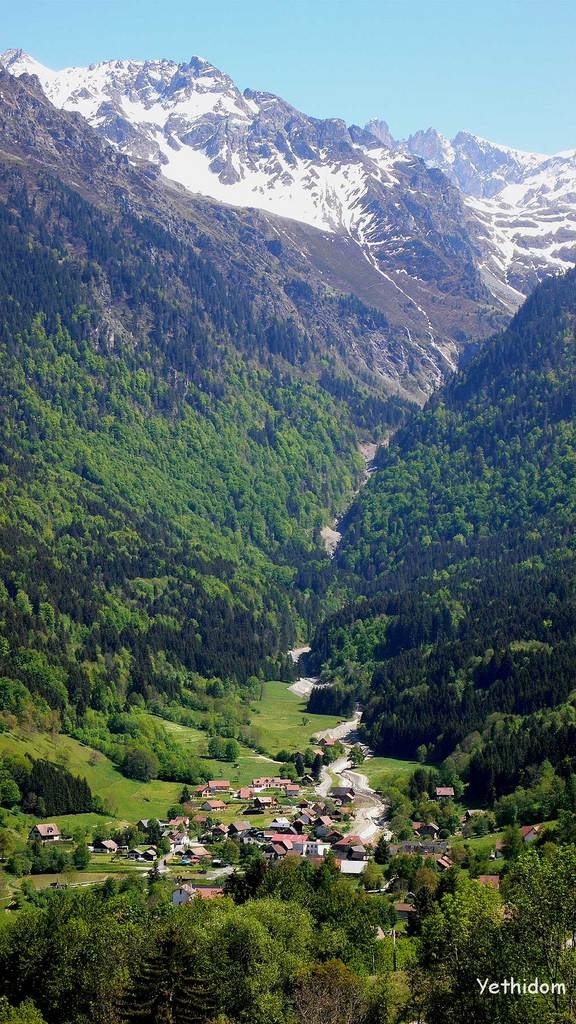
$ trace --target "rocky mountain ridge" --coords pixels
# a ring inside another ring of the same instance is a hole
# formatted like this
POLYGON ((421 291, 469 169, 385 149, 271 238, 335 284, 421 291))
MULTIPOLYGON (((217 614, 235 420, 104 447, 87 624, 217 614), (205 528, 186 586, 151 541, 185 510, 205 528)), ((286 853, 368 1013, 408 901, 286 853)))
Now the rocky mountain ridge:
POLYGON ((406 344, 428 368, 425 390, 436 386, 456 363, 466 342, 489 335, 541 277, 568 268, 576 259, 576 165, 574 153, 545 158, 500 147, 463 132, 450 142, 431 129, 398 144, 384 122, 372 122, 363 129, 338 119, 320 120, 306 115, 271 93, 239 90, 230 77, 199 56, 182 65, 168 60, 102 62, 88 67, 51 71, 20 50, 8 50, 0 62, 12 75, 33 74, 54 106, 81 114, 100 135, 132 160, 146 160, 160 169, 163 176, 190 190, 235 207, 260 209, 269 217, 280 239, 288 240, 331 281, 396 318, 406 344))

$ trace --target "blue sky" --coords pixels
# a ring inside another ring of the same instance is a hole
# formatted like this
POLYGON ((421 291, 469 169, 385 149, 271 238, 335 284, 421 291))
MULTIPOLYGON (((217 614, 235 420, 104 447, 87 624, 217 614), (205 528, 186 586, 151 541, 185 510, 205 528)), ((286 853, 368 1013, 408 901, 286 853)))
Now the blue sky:
POLYGON ((249 86, 275 92, 299 108, 317 117, 340 116, 350 123, 364 123, 373 116, 387 119, 396 138, 432 125, 449 136, 464 128, 498 142, 544 153, 576 147, 576 4, 569 0, 427 0, 217 0, 28 0, 6 3, 0 26, 0 48, 21 47, 49 66, 60 67, 122 57, 140 59, 164 56, 183 61, 199 53, 230 74, 241 88, 249 86))

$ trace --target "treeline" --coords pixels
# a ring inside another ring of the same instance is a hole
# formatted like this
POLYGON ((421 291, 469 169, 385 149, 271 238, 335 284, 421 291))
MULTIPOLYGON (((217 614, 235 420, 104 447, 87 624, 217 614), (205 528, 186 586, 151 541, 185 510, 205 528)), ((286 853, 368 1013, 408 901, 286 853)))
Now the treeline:
POLYGON ((75 775, 65 768, 42 759, 32 760, 14 755, 5 755, 0 760, 0 803, 6 807, 19 806, 25 811, 41 817, 89 812, 102 810, 100 798, 94 798, 86 780, 75 775))

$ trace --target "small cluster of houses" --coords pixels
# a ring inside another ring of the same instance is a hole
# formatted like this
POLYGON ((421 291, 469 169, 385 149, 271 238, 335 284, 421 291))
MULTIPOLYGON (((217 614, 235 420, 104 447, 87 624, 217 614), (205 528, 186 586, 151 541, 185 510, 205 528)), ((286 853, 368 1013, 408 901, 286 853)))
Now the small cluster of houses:
MULTIPOLYGON (((234 789, 228 780, 211 780, 195 788, 191 795, 196 807, 185 806, 189 812, 158 823, 170 849, 166 856, 179 857, 179 864, 193 868, 217 864, 211 845, 230 838, 240 846, 256 846, 270 863, 279 861, 288 856, 297 856, 320 864, 330 850, 343 875, 358 876, 364 872, 372 846, 361 836, 346 834, 347 813, 355 797, 354 788, 346 786, 333 787, 327 800, 303 797, 301 786, 276 776, 254 778, 251 785, 234 789), (230 809, 232 800, 240 801, 245 807, 238 810, 244 816, 227 824, 218 819, 219 812, 230 809), (258 815, 264 812, 275 814, 274 820, 265 825, 251 822, 244 815, 258 815)), ((453 866, 447 841, 439 839, 440 827, 434 822, 413 821, 414 840, 390 844, 390 853, 424 854, 433 859, 441 872, 453 866)), ((115 840, 98 838, 89 849, 94 854, 118 855, 143 864, 156 862, 160 855, 153 844, 131 848, 120 847, 115 840)), ((201 887, 182 880, 173 894, 173 903, 180 904, 195 898, 212 898, 224 892, 219 886, 201 887)), ((32 827, 29 839, 53 844, 63 838, 57 824, 43 823, 32 827)), ((539 826, 524 826, 522 833, 525 842, 532 842, 539 835, 539 826)), ((399 903, 396 907, 399 918, 409 920, 415 909, 412 905, 399 903)), ((454 788, 436 787, 437 800, 454 799, 454 788)), ((485 875, 479 881, 497 888, 499 884, 498 875, 485 875)), ((503 840, 498 840, 492 857, 503 856, 503 840)), ((145 834, 148 830, 149 820, 139 819, 137 829, 145 834)), ((464 816, 467 821, 478 811, 468 810, 464 816)))

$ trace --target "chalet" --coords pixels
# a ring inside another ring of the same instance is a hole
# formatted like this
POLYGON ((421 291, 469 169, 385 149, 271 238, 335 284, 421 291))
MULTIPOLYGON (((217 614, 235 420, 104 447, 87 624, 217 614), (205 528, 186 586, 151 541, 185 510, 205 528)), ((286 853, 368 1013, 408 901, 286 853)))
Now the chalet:
POLYGON ((261 796, 257 795, 254 799, 253 806, 255 810, 262 810, 269 809, 277 805, 278 802, 276 797, 268 796, 261 796))
POLYGON ((254 790, 249 787, 241 787, 238 791, 237 795, 239 800, 248 801, 252 799, 254 795, 254 790))
POLYGON ((213 827, 211 831, 213 837, 217 839, 222 839, 227 837, 229 830, 229 826, 223 823, 219 823, 213 827))
POLYGON ((481 875, 477 877, 480 884, 493 887, 494 889, 499 890, 500 886, 500 879, 499 875, 481 875))
POLYGON ((351 835, 345 837, 337 842, 333 847, 333 851, 338 858, 356 860, 366 860, 368 855, 362 839, 358 836, 351 835))
POLYGON ((266 827, 271 831, 276 831, 280 832, 284 831, 289 832, 293 831, 291 824, 289 819, 285 817, 277 817, 266 827))
POLYGON ((466 809, 462 820, 467 821, 471 820, 475 816, 485 813, 482 809, 466 809))
POLYGON ((335 747, 338 741, 332 738, 322 738, 319 742, 320 747, 324 749, 335 747))
POLYGON ((342 804, 349 804, 353 802, 355 794, 353 787, 334 787, 330 793, 330 798, 340 802, 342 804))
POLYGON ((418 913, 414 905, 404 902, 399 902, 395 904, 395 910, 399 920, 404 921, 408 921, 418 913))
POLYGON ((136 824, 137 830, 141 832, 146 832, 148 829, 150 819, 140 819, 136 824))
POLYGON ((198 799, 208 797, 210 794, 210 790, 208 784, 204 783, 195 787, 193 791, 194 797, 198 799))
POLYGON ((441 872, 449 870, 453 866, 453 862, 448 856, 444 854, 436 855, 435 854, 434 859, 438 867, 441 872))
POLYGON ((231 788, 229 780, 209 780, 208 785, 209 791, 212 795, 212 793, 229 793, 231 788))
POLYGON ((250 822, 235 821, 230 824, 228 831, 229 836, 240 836, 250 831, 252 827, 250 822))
POLYGON ((53 823, 47 823, 45 824, 36 824, 31 830, 29 834, 29 840, 40 841, 43 843, 48 843, 58 841, 61 839, 61 833, 59 827, 53 823))
POLYGON ((143 859, 150 862, 156 860, 158 855, 157 851, 154 847, 150 847, 143 851, 142 856, 143 859))
POLYGON ((190 821, 189 817, 180 815, 168 821, 168 827, 172 829, 189 829, 190 821))
POLYGON ((190 849, 190 853, 193 858, 197 858, 199 860, 208 859, 212 858, 210 852, 201 844, 195 844, 197 843, 191 845, 190 849))
POLYGON ((313 823, 313 830, 316 836, 321 837, 326 837, 332 830, 333 826, 333 822, 331 817, 327 815, 322 815, 315 819, 313 823))
POLYGON ((99 840, 94 843, 93 849, 94 853, 101 854, 113 854, 117 853, 119 848, 117 843, 111 839, 99 840))
POLYGON ((421 822, 413 822, 413 829, 421 838, 425 838, 429 837, 433 839, 436 839, 440 830, 439 826, 434 822, 427 823, 421 822))
POLYGON ((193 899, 196 893, 196 888, 188 883, 183 883, 178 888, 173 891, 171 899, 173 905, 178 906, 188 902, 193 899))
POLYGON ((288 782, 283 785, 282 788, 286 796, 292 798, 298 796, 300 792, 300 786, 297 784, 288 782))
POLYGON ((224 802, 220 800, 205 800, 201 805, 201 809, 210 812, 214 812, 224 810, 226 806, 224 802))
POLYGON ((527 825, 521 827, 522 838, 525 843, 530 843, 534 841, 538 838, 540 829, 538 825, 527 825))
POLYGON ((503 838, 499 838, 496 842, 493 852, 490 855, 490 859, 500 859, 504 857, 505 842, 503 838))
POLYGON ((454 788, 450 786, 446 786, 442 787, 436 787, 435 791, 435 795, 437 799, 453 799, 455 794, 454 792, 454 788))

